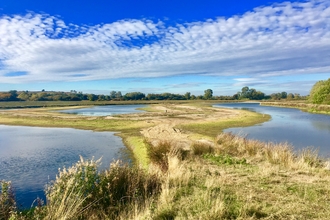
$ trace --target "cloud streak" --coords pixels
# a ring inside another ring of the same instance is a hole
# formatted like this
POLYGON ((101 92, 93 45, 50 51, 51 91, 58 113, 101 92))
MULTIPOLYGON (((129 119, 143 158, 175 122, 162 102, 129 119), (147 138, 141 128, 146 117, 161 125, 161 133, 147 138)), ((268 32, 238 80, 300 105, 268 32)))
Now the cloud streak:
POLYGON ((67 24, 59 18, 46 14, 38 14, 30 13, 23 16, 17 15, 0 17, 0 82, 5 83, 20 83, 58 81, 74 81, 107 79, 131 77, 158 77, 188 74, 201 74, 219 76, 238 76, 266 78, 272 76, 318 73, 330 73, 330 2, 325 0, 313 0, 305 2, 287 2, 264 7, 260 7, 239 16, 212 19, 198 22, 177 24, 172 27, 161 21, 154 21, 146 19, 136 20, 123 20, 108 24, 102 24, 94 26, 79 26, 72 24, 67 24), (21 71, 27 74, 13 74, 21 71))

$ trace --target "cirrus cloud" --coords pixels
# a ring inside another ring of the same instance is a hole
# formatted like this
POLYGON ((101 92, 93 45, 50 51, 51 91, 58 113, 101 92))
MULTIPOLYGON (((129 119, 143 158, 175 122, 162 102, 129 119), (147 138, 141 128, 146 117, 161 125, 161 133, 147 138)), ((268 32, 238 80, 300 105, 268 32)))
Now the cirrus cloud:
POLYGON ((158 77, 188 74, 199 74, 219 76, 240 76, 265 78, 272 76, 330 72, 330 2, 325 0, 313 0, 305 2, 286 2, 269 6, 257 8, 242 15, 225 18, 221 17, 198 22, 177 24, 169 27, 165 22, 145 19, 137 20, 122 20, 112 23, 93 26, 79 26, 72 24, 67 24, 59 18, 46 14, 7 15, 0 18, 0 79, 2 83, 21 83, 49 81, 73 81, 106 79, 130 77, 158 77), (11 74, 21 72, 27 74, 11 74))

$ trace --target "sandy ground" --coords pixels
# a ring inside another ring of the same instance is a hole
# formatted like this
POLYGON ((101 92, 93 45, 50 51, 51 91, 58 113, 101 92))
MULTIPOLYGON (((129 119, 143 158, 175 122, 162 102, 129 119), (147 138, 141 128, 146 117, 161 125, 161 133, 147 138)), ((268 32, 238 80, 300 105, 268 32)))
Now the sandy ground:
POLYGON ((236 111, 229 109, 219 109, 208 107, 197 107, 185 105, 167 104, 169 105, 156 105, 151 108, 155 111, 150 113, 142 114, 133 114, 128 117, 137 117, 140 119, 142 118, 152 125, 147 128, 141 130, 141 134, 150 141, 153 145, 157 145, 160 141, 168 141, 180 145, 180 147, 188 148, 192 143, 193 141, 197 141, 213 143, 211 141, 204 139, 195 140, 189 132, 179 129, 177 125, 195 122, 210 122, 224 118, 231 118, 236 117, 239 113, 236 111))
MULTIPOLYGON (((239 113, 237 111, 229 109, 220 109, 208 107, 197 107, 189 105, 177 104, 165 104, 161 105, 150 105, 151 110, 150 112, 131 114, 115 116, 116 117, 110 116, 104 118, 110 120, 114 118, 125 120, 141 120, 145 122, 150 126, 141 130, 141 134, 150 141, 153 145, 157 145, 160 141, 169 141, 178 144, 182 147, 189 147, 193 141, 196 141, 189 132, 179 129, 178 125, 187 123, 198 122, 211 122, 216 120, 236 117, 239 113)), ((80 116, 57 113, 48 109, 41 108, 39 109, 28 109, 10 110, 0 111, 0 114, 9 114, 17 116, 34 117, 45 116, 64 119, 68 118, 72 119, 80 116)), ((88 120, 93 120, 98 117, 89 117, 83 116, 88 120)), ((199 141, 207 142, 208 140, 200 139, 199 141)))

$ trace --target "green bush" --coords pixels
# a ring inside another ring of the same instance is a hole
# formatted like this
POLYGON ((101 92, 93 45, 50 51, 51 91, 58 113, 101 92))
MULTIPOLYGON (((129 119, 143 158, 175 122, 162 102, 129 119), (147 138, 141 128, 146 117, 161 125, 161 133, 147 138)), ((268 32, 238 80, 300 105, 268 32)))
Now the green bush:
POLYGON ((322 80, 315 83, 311 90, 310 95, 310 101, 314 103, 315 104, 330 104, 330 78, 327 80, 322 80))

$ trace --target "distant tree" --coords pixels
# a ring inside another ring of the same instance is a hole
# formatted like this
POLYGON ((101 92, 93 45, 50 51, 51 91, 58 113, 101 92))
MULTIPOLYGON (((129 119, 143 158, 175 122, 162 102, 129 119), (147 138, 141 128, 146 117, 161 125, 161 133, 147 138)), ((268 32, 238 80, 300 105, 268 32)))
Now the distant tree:
POLYGON ((249 98, 249 92, 250 90, 248 86, 246 86, 242 88, 241 91, 240 95, 240 99, 244 99, 249 98))
POLYGON ((129 93, 126 93, 123 97, 124 100, 140 100, 145 99, 145 94, 140 92, 133 92, 129 93))
POLYGON ((265 94, 264 93, 253 88, 250 88, 246 86, 241 89, 241 92, 239 92, 231 97, 234 99, 238 99, 243 100, 241 99, 257 100, 261 100, 265 98, 265 94))
POLYGON ((213 91, 210 89, 208 89, 204 91, 204 99, 208 100, 212 98, 213 94, 213 91))
POLYGON ((203 95, 199 95, 198 97, 197 95, 197 99, 201 99, 200 100, 204 99, 204 96, 203 95))
POLYGON ((190 100, 191 98, 191 93, 190 92, 186 92, 184 96, 186 100, 190 100))
POLYGON ((330 78, 327 80, 322 80, 315 83, 310 92, 310 96, 309 97, 310 101, 316 104, 330 104, 330 78))
POLYGON ((281 93, 273 93, 269 96, 271 96, 271 99, 276 100, 280 100, 281 98, 281 93))
POLYGON ((302 98, 300 94, 299 93, 295 93, 294 96, 296 100, 300 100, 302 98))
POLYGON ((290 93, 287 95, 287 99, 290 100, 294 99, 294 94, 290 93))
POLYGON ((95 101, 97 98, 98 97, 94 94, 88 94, 87 96, 89 101, 95 101))
POLYGON ((240 97, 240 93, 238 91, 238 93, 233 95, 233 99, 236 100, 238 100, 240 97))
POLYGON ((116 99, 122 99, 122 97, 123 97, 121 92, 119 90, 116 94, 116 99))
POLYGON ((17 98, 20 100, 25 101, 29 100, 30 95, 28 91, 24 91, 20 93, 17 98))
POLYGON ((115 99, 116 97, 117 92, 115 91, 111 91, 110 93, 110 97, 111 99, 115 99))
POLYGON ((1 92, 0 95, 0 101, 10 101, 11 94, 7 92, 1 92))
POLYGON ((281 97, 282 99, 286 99, 287 97, 287 92, 283 91, 282 93, 281 91, 281 97))
POLYGON ((97 101, 104 101, 105 100, 105 96, 101 94, 102 95, 98 95, 97 97, 97 101))
POLYGON ((9 101, 15 101, 19 99, 17 99, 18 95, 17 90, 10 90, 9 92, 10 96, 9 101))
POLYGON ((194 95, 191 95, 190 99, 192 100, 196 100, 198 98, 194 95))

